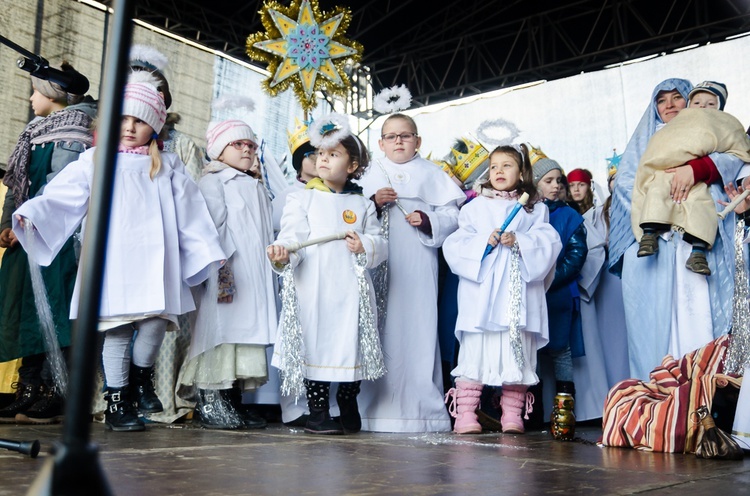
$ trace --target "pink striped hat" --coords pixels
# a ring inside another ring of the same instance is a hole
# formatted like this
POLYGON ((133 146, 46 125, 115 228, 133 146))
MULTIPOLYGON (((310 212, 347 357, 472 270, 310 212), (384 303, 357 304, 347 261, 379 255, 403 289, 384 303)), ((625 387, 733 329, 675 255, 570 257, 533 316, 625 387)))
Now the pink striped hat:
POLYGON ((164 99, 157 89, 159 83, 157 79, 149 73, 145 71, 138 71, 132 73, 129 78, 124 92, 123 115, 132 116, 142 120, 154 129, 155 133, 159 133, 163 127, 166 119, 166 107, 164 99))
POLYGON ((249 140, 257 144, 257 139, 253 131, 248 124, 239 120, 226 120, 211 125, 208 130, 207 135, 207 154, 212 160, 216 160, 229 143, 240 140, 249 140))

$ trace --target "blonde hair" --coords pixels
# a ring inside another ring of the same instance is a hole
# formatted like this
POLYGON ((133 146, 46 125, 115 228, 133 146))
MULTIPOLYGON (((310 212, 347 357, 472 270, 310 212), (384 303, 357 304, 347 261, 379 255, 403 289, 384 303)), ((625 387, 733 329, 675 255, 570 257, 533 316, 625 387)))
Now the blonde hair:
POLYGON ((161 168, 162 164, 161 154, 159 149, 158 144, 156 139, 151 139, 149 146, 149 154, 152 160, 151 168, 149 172, 149 175, 152 180, 159 172, 161 168))

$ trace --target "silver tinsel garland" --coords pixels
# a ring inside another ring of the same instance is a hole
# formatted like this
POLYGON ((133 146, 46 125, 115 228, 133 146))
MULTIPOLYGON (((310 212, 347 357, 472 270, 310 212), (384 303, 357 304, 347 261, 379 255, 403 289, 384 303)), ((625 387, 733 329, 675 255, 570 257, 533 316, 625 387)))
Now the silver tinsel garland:
POLYGON ((732 325, 732 336, 725 360, 725 373, 742 375, 746 364, 750 364, 750 309, 748 305, 748 284, 747 269, 745 265, 743 245, 745 221, 740 219, 735 229, 734 237, 735 259, 735 266, 732 325))
POLYGON ((509 313, 509 328, 510 342, 513 356, 516 363, 519 368, 523 367, 525 362, 521 337, 521 331, 519 330, 522 288, 520 270, 520 254, 518 242, 515 242, 511 249, 510 279, 511 293, 509 313))
MULTIPOLYGON (((388 289, 389 278, 388 277, 388 260, 386 259, 372 271, 372 277, 375 294, 378 322, 378 331, 383 332, 385 325, 387 313, 388 289)), ((383 209, 381 220, 381 234, 386 241, 388 241, 389 233, 389 209, 383 209)))
POLYGON ((370 288, 366 273, 367 257, 365 253, 352 254, 354 261, 354 270, 357 278, 359 297, 359 333, 358 340, 359 354, 362 370, 362 378, 366 380, 373 380, 385 375, 386 371, 378 329, 370 298, 370 288))
POLYGON ((281 347, 280 373, 281 379, 281 393, 296 398, 304 394, 305 390, 303 372, 304 366, 302 329, 299 319, 299 307, 293 269, 291 263, 286 265, 282 273, 282 289, 281 293, 282 307, 282 327, 280 335, 281 347))

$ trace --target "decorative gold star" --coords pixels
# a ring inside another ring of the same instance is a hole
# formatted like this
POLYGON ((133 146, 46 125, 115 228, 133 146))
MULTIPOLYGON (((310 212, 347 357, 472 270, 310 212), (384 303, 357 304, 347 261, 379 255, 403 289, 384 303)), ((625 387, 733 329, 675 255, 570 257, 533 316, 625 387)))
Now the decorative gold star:
POLYGON ((351 21, 351 11, 344 7, 336 7, 332 13, 322 13, 316 0, 293 0, 289 7, 284 7, 273 1, 265 2, 261 14, 261 20, 266 32, 255 33, 249 36, 246 45, 247 54, 254 60, 268 63, 268 69, 272 76, 263 82, 263 87, 270 95, 275 96, 292 85, 296 95, 305 111, 311 110, 317 105, 315 90, 344 95, 351 85, 343 67, 347 60, 359 61, 363 50, 360 44, 342 36, 351 21))

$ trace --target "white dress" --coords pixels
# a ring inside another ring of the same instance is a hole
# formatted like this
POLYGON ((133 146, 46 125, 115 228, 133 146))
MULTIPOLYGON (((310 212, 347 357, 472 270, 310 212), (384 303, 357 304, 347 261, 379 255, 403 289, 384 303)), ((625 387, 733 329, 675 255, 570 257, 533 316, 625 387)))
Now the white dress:
POLYGON ((456 325, 456 336, 460 343, 458 366, 451 372, 454 377, 463 377, 489 385, 517 384, 532 385, 539 381, 536 373, 537 351, 548 343, 549 334, 544 280, 554 269, 556 260, 562 246, 558 233, 548 222, 548 208, 542 203, 536 204, 532 212, 521 209, 506 230, 515 232, 520 252, 519 264, 521 284, 518 328, 521 332, 524 362, 520 367, 514 358, 510 338, 509 326, 512 314, 511 269, 511 249, 498 244, 484 259, 484 252, 493 231, 501 226, 517 202, 499 198, 493 199, 480 196, 463 207, 459 216, 459 229, 447 238, 443 246, 444 255, 452 271, 460 277, 458 292, 458 317, 456 325))
MULTIPOLYGON (((290 255, 299 304, 299 316, 303 338, 303 376, 311 380, 337 382, 349 382, 362 380, 361 361, 358 353, 359 333, 359 294, 357 278, 353 268, 354 256, 348 249, 346 241, 342 239, 307 247, 290 255)), ((388 246, 381 234, 374 203, 359 194, 338 194, 311 189, 289 193, 281 222, 281 230, 274 244, 287 245, 351 230, 358 232, 366 253, 366 268, 375 267, 388 257, 388 246)), ((272 364, 279 367, 283 344, 281 337, 284 315, 282 311, 272 364)), ((374 290, 367 274, 371 304, 374 312, 374 290)))
POLYGON ((444 403, 442 377, 437 334, 437 251, 447 236, 457 229, 458 208, 465 199, 465 195, 446 173, 435 164, 416 156, 405 164, 396 164, 384 158, 374 160, 364 177, 359 182, 364 188, 365 196, 369 198, 379 189, 392 186, 396 191, 402 205, 409 213, 419 209, 429 217, 432 229, 431 235, 427 235, 408 224, 400 210, 392 205, 389 212, 389 256, 388 267, 389 282, 386 322, 381 337, 388 372, 385 377, 372 382, 363 383, 359 401, 363 430, 385 432, 415 432, 448 431, 452 428, 444 403))
MULTIPOLYGON (((100 317, 138 320, 147 316, 166 316, 176 323, 176 316, 195 309, 194 302, 189 288, 206 280, 211 265, 226 258, 219 243, 218 235, 198 187, 184 172, 184 166, 174 154, 162 153, 162 167, 153 180, 149 177, 151 158, 147 155, 118 153, 100 309, 100 317)), ((14 213, 14 231, 31 258, 41 265, 48 265, 64 243, 83 221, 88 211, 94 167, 93 160, 95 148, 91 148, 60 172, 46 187, 43 195, 27 201, 14 213), (18 223, 16 214, 29 219, 34 223, 33 249, 29 250, 29 241, 18 223)), ((78 277, 71 305, 71 320, 77 317, 80 281, 78 277)))
POLYGON ((600 214, 601 208, 593 207, 583 214, 587 237, 588 253, 579 280, 581 316, 585 355, 580 357, 573 358, 573 375, 576 388, 575 415, 577 420, 583 421, 602 417, 605 398, 609 390, 605 362, 605 348, 600 335, 595 296, 598 289, 601 274, 606 256, 605 247, 606 226, 600 214))

